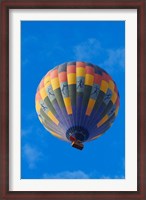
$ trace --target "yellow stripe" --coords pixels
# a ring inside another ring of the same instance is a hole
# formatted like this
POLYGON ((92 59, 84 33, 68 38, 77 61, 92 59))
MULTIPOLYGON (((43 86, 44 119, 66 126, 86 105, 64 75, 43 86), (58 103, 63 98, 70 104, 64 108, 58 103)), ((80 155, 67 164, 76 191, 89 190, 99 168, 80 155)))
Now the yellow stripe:
POLYGON ((67 112, 69 115, 72 114, 72 109, 70 97, 66 97, 65 99, 64 97, 64 101, 67 112))
POLYGON ((44 85, 48 84, 47 85, 48 87, 51 83, 50 80, 50 76, 46 76, 44 79, 44 85))
POLYGON ((115 116, 117 116, 119 109, 119 107, 117 107, 115 111, 115 116))
POLYGON ((68 84, 68 85, 72 84, 76 84, 76 74, 74 73, 69 73, 71 74, 67 74, 68 84))
POLYGON ((114 91, 115 84, 114 83, 111 79, 109 82, 109 86, 110 90, 114 91))
POLYGON ((85 77, 85 85, 89 85, 92 86, 93 85, 94 77, 94 76, 90 74, 86 74, 85 77))
POLYGON ((102 119, 97 125, 97 127, 99 127, 107 121, 109 117, 108 116, 107 114, 103 119, 102 117, 102 119))
POLYGON ((77 78, 79 76, 85 76, 85 68, 81 67, 77 67, 76 70, 76 74, 77 78))
POLYGON ((49 85, 50 87, 51 83, 52 82, 45 82, 47 83, 43 85, 45 86, 43 87, 48 88, 49 85))
POLYGON ((50 119, 57 125, 59 124, 59 122, 56 117, 55 117, 51 111, 47 111, 49 112, 47 113, 50 119))
POLYGON ((63 138, 61 136, 53 131, 49 131, 51 130, 48 131, 54 136, 59 138, 63 138))
POLYGON ((39 112, 41 108, 41 106, 39 102, 37 100, 36 103, 36 111, 39 112))
POLYGON ((96 100, 92 99, 89 99, 88 106, 86 111, 86 115, 90 116, 91 113, 95 104, 96 100))
POLYGON ((40 90, 40 94, 43 100, 47 97, 47 94, 45 88, 43 88, 40 90))
POLYGON ((100 90, 102 90, 105 94, 107 91, 108 87, 108 83, 104 80, 103 79, 101 83, 100 90))
POLYGON ((115 91, 112 96, 111 100, 113 104, 116 102, 117 97, 117 93, 115 91))
POLYGON ((53 90, 54 90, 60 87, 59 80, 57 76, 56 78, 52 79, 51 82, 53 90))

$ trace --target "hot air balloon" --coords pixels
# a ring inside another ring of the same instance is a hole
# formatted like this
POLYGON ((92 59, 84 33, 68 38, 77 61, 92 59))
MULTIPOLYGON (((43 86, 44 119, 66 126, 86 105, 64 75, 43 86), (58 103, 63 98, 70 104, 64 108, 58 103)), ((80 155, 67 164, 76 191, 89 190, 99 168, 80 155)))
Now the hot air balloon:
POLYGON ((99 137, 109 129, 113 123, 117 115, 119 108, 119 95, 117 87, 115 83, 107 72, 99 67, 93 64, 85 62, 67 62, 57 66, 51 70, 44 76, 39 85, 37 89, 35 100, 36 104, 36 110, 40 121, 43 125, 47 131, 48 131, 54 136, 58 138, 71 143, 73 148, 74 147, 78 149, 83 149, 84 143, 95 139, 99 137))

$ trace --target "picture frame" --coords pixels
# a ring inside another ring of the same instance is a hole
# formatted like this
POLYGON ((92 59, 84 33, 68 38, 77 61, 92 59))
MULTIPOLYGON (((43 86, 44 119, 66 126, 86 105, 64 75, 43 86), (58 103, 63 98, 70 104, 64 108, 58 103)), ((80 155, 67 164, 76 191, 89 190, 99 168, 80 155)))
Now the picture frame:
POLYGON ((79 2, 78 0, 72 1, 63 0, 61 1, 52 1, 48 0, 44 1, 15 1, 7 0, 1 2, 1 58, 0 79, 1 103, 0 107, 1 113, 1 132, 0 139, 1 143, 0 148, 0 181, 1 185, 0 190, 0 197, 2 200, 7 199, 74 199, 125 199, 140 199, 144 200, 146 197, 146 193, 144 189, 146 186, 146 176, 144 172, 145 168, 146 159, 144 155, 146 149, 144 140, 145 126, 144 127, 145 119, 145 108, 144 104, 145 100, 145 83, 144 79, 145 75, 145 71, 144 67, 146 63, 145 53, 146 55, 145 44, 146 24, 144 20, 144 17, 146 13, 146 5, 144 0, 138 1, 137 0, 129 1, 118 0, 116 1, 99 1, 95 0, 94 2, 88 0, 79 2), (137 163, 138 167, 138 171, 137 182, 138 188, 136 192, 130 192, 126 191, 122 192, 118 191, 104 192, 100 191, 96 192, 82 191, 74 192, 64 191, 60 192, 54 191, 44 191, 46 192, 38 191, 37 192, 31 191, 18 191, 9 191, 9 124, 9 111, 11 104, 9 104, 9 37, 9 10, 12 9, 52 9, 91 9, 95 8, 100 9, 137 9, 138 15, 138 26, 137 30, 138 36, 137 40, 138 46, 138 70, 137 77, 138 85, 137 83, 138 95, 137 93, 138 101, 137 105, 138 123, 138 139, 137 143, 138 145, 138 159, 137 163))

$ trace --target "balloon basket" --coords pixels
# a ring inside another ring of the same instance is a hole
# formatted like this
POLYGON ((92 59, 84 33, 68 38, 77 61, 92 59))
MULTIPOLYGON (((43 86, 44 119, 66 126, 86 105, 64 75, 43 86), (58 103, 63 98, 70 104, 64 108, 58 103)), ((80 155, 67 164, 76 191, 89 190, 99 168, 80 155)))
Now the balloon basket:
POLYGON ((77 149, 82 150, 84 146, 80 141, 73 141, 72 143, 72 147, 76 148, 77 149))

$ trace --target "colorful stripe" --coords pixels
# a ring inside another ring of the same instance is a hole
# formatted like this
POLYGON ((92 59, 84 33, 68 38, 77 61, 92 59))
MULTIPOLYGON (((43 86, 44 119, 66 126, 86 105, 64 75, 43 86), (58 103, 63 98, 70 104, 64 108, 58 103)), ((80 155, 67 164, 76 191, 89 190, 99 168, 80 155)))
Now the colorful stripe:
POLYGON ((47 111, 49 112, 47 113, 50 119, 57 125, 59 124, 59 122, 56 117, 55 117, 51 111, 47 111))
POLYGON ((105 94, 107 92, 108 88, 108 83, 104 80, 102 80, 100 88, 100 90, 104 92, 105 94))
POLYGON ((51 83, 53 90, 55 90, 61 87, 60 86, 60 85, 58 77, 51 79, 51 83))
POLYGON ((96 101, 94 99, 90 99, 87 107, 86 114, 86 115, 90 116, 91 113, 94 107, 96 101))
POLYGON ((99 123, 98 121, 97 127, 101 127, 99 126, 103 125, 103 123, 105 123, 108 119, 109 118, 107 114, 103 119, 102 117, 102 119, 99 123))
POLYGON ((66 97, 65 99, 64 97, 64 101, 65 105, 68 115, 72 114, 72 109, 70 97, 66 97))
POLYGON ((90 74, 86 74, 85 77, 85 85, 89 85, 92 86, 93 85, 94 77, 94 76, 90 74))
POLYGON ((68 85, 76 84, 76 74, 74 73, 68 73, 67 75, 68 85))
POLYGON ((118 113, 120 103, 118 90, 116 84, 108 74, 98 66, 89 63, 81 62, 70 62, 59 65, 53 69, 48 72, 41 81, 38 87, 35 98, 36 100, 36 105, 35 105, 39 120, 50 133, 55 136, 61 139, 68 140, 65 135, 68 129, 72 126, 79 126, 83 127, 89 131, 89 140, 95 139, 102 135, 105 131, 109 129, 114 120, 118 113))

